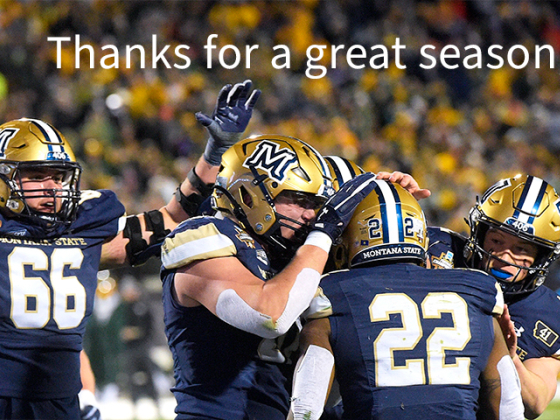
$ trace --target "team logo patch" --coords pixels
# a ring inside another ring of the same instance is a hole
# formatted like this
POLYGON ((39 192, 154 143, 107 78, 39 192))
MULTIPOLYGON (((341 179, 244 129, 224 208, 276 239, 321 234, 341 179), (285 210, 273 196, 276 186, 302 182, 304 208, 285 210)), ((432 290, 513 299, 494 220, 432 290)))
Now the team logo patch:
POLYGON ((252 167, 266 171, 269 177, 279 182, 283 182, 286 176, 288 170, 292 167, 297 165, 297 157, 295 152, 287 148, 280 149, 278 144, 264 140, 257 145, 254 152, 247 158, 243 164, 244 167, 250 168, 252 167))
POLYGON ((481 204, 485 204, 484 203, 491 195, 497 191, 504 189, 511 185, 511 180, 509 179, 502 179, 487 190, 481 199, 481 204))
POLYGON ((8 145, 10 140, 16 135, 19 130, 18 128, 6 128, 1 131, 0 132, 0 159, 5 159, 5 151, 8 145))
POLYGON ((240 241, 244 243, 249 248, 250 248, 254 249, 255 247, 254 239, 246 232, 236 227, 237 235, 236 233, 236 238, 240 241))
POLYGON ((438 257, 432 256, 431 260, 432 264, 432 268, 439 269, 450 269, 454 268, 453 256, 454 256, 453 252, 449 251, 445 252, 442 252, 440 256, 438 257))
POLYGON ((269 263, 269 261, 265 251, 261 249, 257 250, 256 251, 256 255, 257 259, 263 263, 263 264, 268 265, 269 263))
POLYGON ((556 342, 558 338, 558 334, 556 333, 549 327, 540 320, 536 322, 533 332, 534 337, 546 344, 548 347, 552 347, 552 345, 556 342))

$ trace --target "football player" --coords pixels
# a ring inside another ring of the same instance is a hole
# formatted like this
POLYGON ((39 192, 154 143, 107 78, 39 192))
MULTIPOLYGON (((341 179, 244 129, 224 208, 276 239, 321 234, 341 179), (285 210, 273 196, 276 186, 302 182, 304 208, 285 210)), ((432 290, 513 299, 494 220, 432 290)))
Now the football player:
POLYGON ((123 206, 111 190, 81 191, 79 186, 81 169, 67 141, 61 133, 45 121, 23 118, 0 125, 0 272, 4 273, 0 280, 0 419, 80 419, 78 392, 82 386, 80 380, 80 351, 86 322, 92 311, 99 266, 112 267, 125 264, 140 265, 151 253, 150 244, 158 242, 181 221, 195 214, 203 194, 210 192, 207 183, 213 183, 223 152, 242 136, 260 92, 251 90, 251 81, 227 86, 220 92, 214 114, 210 117, 198 113, 197 118, 206 126, 211 135, 204 154, 168 204, 161 209, 127 217, 123 206))
POLYGON ((490 187, 471 209, 469 216, 470 235, 467 239, 453 231, 429 227, 431 264, 433 268, 471 267, 483 270, 494 276, 502 287, 507 307, 501 322, 521 383, 522 394, 526 417, 532 419, 541 415, 555 394, 557 386, 557 377, 560 372, 560 301, 558 295, 543 285, 550 266, 560 255, 560 198, 552 186, 540 178, 528 175, 518 175, 502 180, 490 187))
MULTIPOLYGON (((352 161, 343 157, 335 156, 326 156, 325 159, 329 168, 333 182, 333 186, 336 190, 349 180, 359 174, 364 173, 364 169, 352 161)), ((418 200, 426 198, 431 195, 431 190, 420 188, 416 180, 411 175, 398 171, 391 172, 381 171, 376 174, 376 178, 400 184, 418 200)))
POLYGON ((263 135, 246 139, 233 146, 223 156, 213 195, 213 204, 218 214, 190 219, 177 227, 165 240, 162 247, 163 299, 167 339, 174 358, 176 384, 173 389, 177 402, 177 419, 216 419, 239 420, 250 419, 285 420, 289 405, 289 394, 285 387, 291 372, 285 351, 297 333, 292 327, 318 290, 318 284, 333 241, 338 238, 358 203, 372 188, 373 174, 365 173, 348 182, 326 202, 333 189, 324 159, 306 143, 290 137, 263 135))
POLYGON ((342 237, 343 262, 347 262, 349 269, 332 272, 322 277, 321 287, 332 304, 332 316, 307 322, 300 336, 302 354, 295 372, 290 418, 314 420, 320 417, 336 363, 336 374, 344 407, 343 419, 357 420, 438 418, 455 419, 477 419, 477 398, 486 419, 523 419, 523 409, 516 372, 498 323, 493 316, 501 314, 503 307, 502 293, 494 278, 481 271, 465 270, 433 271, 423 267, 426 260, 427 235, 424 215, 417 201, 399 185, 377 179, 375 188, 358 206, 342 237))

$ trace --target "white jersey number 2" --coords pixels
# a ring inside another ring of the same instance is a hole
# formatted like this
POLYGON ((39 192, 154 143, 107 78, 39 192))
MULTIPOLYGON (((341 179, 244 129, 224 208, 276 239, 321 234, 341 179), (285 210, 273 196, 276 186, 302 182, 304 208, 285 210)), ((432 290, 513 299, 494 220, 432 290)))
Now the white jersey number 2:
POLYGON ((75 276, 64 276, 64 269, 67 265, 71 269, 80 269, 84 257, 81 250, 77 248, 58 248, 53 251, 50 261, 46 253, 40 249, 16 247, 8 257, 9 275, 11 287, 11 317, 15 326, 22 329, 43 328, 52 317, 59 329, 68 329, 77 327, 85 316, 86 306, 86 291, 84 287, 75 276), (32 267, 33 271, 49 271, 53 299, 51 303, 51 291, 49 285, 40 277, 26 276, 26 267, 32 267))
POLYGON ((422 319, 441 318, 443 312, 451 314, 453 321, 453 327, 435 327, 427 339, 425 357, 416 359, 407 359, 404 365, 399 366, 395 365, 394 351, 413 350, 424 335, 418 306, 408 295, 401 293, 378 294, 373 300, 369 307, 371 322, 388 321, 391 314, 401 314, 402 328, 384 328, 374 342, 376 386, 405 386, 431 384, 470 384, 470 357, 455 357, 455 363, 446 363, 446 350, 455 351, 462 351, 471 339, 470 326, 467 304, 463 298, 455 293, 429 293, 421 303, 422 319), (424 377, 426 371, 428 378, 424 377))

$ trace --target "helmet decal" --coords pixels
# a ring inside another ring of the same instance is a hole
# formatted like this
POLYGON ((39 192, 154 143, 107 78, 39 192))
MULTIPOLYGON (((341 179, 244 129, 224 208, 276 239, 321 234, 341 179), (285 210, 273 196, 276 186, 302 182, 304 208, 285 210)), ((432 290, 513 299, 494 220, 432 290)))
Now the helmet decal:
POLYGON ((0 129, 0 210, 8 217, 16 217, 33 222, 42 229, 44 234, 57 234, 68 228, 76 217, 80 198, 79 184, 81 173, 81 168, 74 156, 70 145, 61 133, 55 128, 49 124, 37 119, 22 118, 1 124, 0 129), (56 187, 47 189, 40 187, 33 188, 23 187, 21 181, 24 174, 31 170, 52 171, 60 176, 61 185, 56 187), (51 201, 53 211, 44 211, 34 207, 29 200, 39 197, 48 197, 51 201))
POLYGON ((513 215, 513 217, 521 221, 532 225, 537 215, 545 193, 547 188, 548 184, 541 179, 529 175, 522 192, 520 200, 513 215))
POLYGON ((481 199, 481 204, 485 203, 490 196, 496 192, 508 187, 511 186, 511 181, 508 177, 507 179, 503 179, 499 181, 490 187, 483 195, 481 199))
POLYGON ((378 195, 380 206, 386 210, 381 212, 381 224, 383 231, 383 242, 388 243, 404 241, 404 235, 402 219, 402 211, 400 198, 394 186, 390 183, 377 181, 375 189, 378 195))
POLYGON ((22 118, 21 121, 27 121, 33 123, 41 132, 45 138, 45 142, 48 146, 49 151, 46 156, 45 160, 58 160, 71 161, 70 156, 66 152, 63 145, 63 141, 58 132, 50 125, 40 120, 34 119, 22 118))
POLYGON ((274 143, 264 140, 257 145, 254 152, 244 161, 243 166, 249 168, 253 167, 267 172, 269 177, 279 182, 283 182, 289 169, 297 164, 297 157, 295 152, 287 148, 280 149, 280 146, 276 143, 274 143))
POLYGON ((532 292, 543 283, 551 265, 560 255, 560 199, 553 187, 544 180, 534 176, 519 174, 513 177, 502 180, 490 187, 484 194, 482 200, 478 201, 470 210, 468 223, 471 231, 463 253, 469 266, 485 270, 496 277, 501 286, 507 299, 512 299, 514 296, 532 292), (502 260, 490 247, 484 248, 485 236, 491 229, 495 229, 528 242, 536 246, 537 254, 533 263, 529 269, 513 262, 502 260), (499 270, 492 270, 491 264, 495 259, 516 269, 518 273, 513 276, 504 276, 499 270), (526 272, 521 278, 517 277, 526 272))
POLYGON ((376 180, 376 187, 359 205, 354 213, 350 222, 344 233, 340 244, 335 245, 334 257, 337 268, 342 268, 377 262, 383 260, 392 260, 413 261, 419 264, 424 264, 427 244, 426 227, 426 221, 422 210, 416 199, 400 185, 382 180, 376 180))
POLYGON ((19 130, 19 128, 6 128, 1 131, 0 132, 0 159, 4 159, 6 158, 5 151, 8 145, 10 140, 16 135, 19 130))

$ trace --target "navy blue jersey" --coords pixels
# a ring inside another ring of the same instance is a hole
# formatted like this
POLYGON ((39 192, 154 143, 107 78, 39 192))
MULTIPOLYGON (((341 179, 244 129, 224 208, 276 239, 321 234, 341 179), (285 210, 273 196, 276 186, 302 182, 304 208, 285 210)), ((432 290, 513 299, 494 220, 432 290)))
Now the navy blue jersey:
POLYGON ((77 218, 69 232, 45 239, 34 239, 38 232, 35 226, 30 226, 15 219, 6 219, 0 216, 0 273, 4 273, 0 279, 0 396, 8 397, 49 399, 73 397, 81 390, 79 354, 87 318, 91 315, 97 282, 97 274, 103 241, 119 233, 119 221, 124 214, 124 208, 111 191, 84 191, 77 218))
MULTIPOLYGON (((514 325, 518 340, 517 349, 518 356, 521 360, 544 357, 560 358, 560 297, 553 291, 543 285, 530 294, 520 296, 508 303, 509 312, 514 325)), ((451 267, 465 267, 466 263, 463 257, 463 250, 466 239, 452 231, 434 227, 429 227, 430 246, 429 251, 432 264, 435 268, 451 268, 443 264, 451 262, 451 267)))
POLYGON ((343 420, 442 418, 449 419, 475 419, 479 387, 479 376, 486 364, 493 345, 493 314, 502 313, 503 297, 495 279, 480 271, 462 270, 434 271, 410 264, 395 264, 386 266, 359 268, 332 273, 323 278, 321 285, 332 306, 333 314, 330 318, 331 330, 331 341, 336 363, 335 369, 344 407, 343 420))
POLYGON ((176 384, 172 389, 176 398, 178 419, 207 418, 234 420, 252 419, 285 420, 289 405, 288 381, 284 372, 285 364, 270 362, 285 362, 284 356, 278 352, 276 340, 265 340, 260 337, 240 330, 222 321, 203 306, 189 308, 178 305, 173 296, 173 282, 176 269, 196 261, 222 257, 236 257, 256 276, 264 280, 270 277, 270 266, 268 258, 260 244, 238 225, 229 219, 206 216, 189 219, 179 225, 164 242, 162 249, 162 270, 164 317, 167 338, 174 360, 174 373, 176 384))

